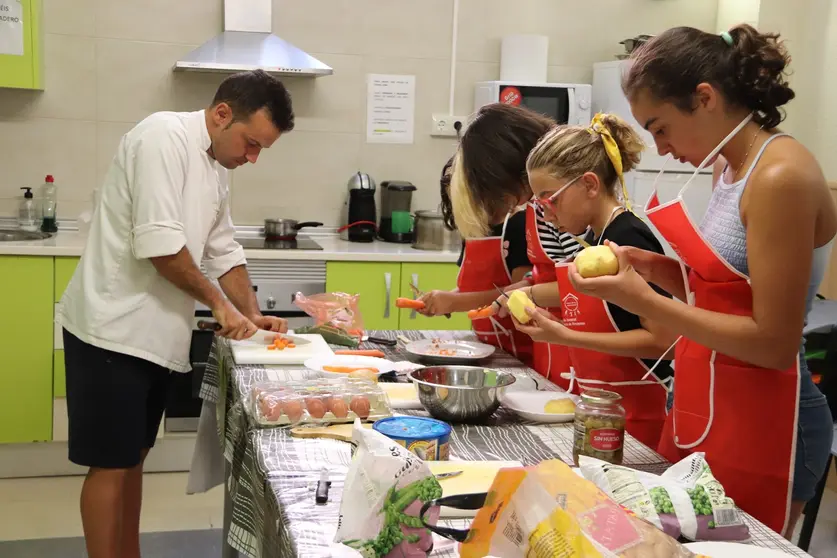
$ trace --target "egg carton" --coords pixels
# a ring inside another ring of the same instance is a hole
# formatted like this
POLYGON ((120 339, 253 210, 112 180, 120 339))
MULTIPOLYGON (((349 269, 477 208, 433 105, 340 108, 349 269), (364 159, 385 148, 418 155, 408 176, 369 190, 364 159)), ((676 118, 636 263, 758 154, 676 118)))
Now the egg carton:
POLYGON ((328 424, 351 423, 357 418, 366 421, 372 421, 392 416, 391 404, 385 392, 375 383, 369 381, 347 378, 337 379, 318 379, 300 382, 279 383, 275 382, 261 383, 253 387, 249 409, 257 425, 265 427, 286 426, 294 426, 308 424, 328 424))

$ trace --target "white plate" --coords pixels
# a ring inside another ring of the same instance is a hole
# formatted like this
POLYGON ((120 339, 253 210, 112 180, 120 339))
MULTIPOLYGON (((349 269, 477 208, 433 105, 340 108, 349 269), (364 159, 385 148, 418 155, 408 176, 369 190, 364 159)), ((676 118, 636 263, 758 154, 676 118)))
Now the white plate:
POLYGON ((543 411, 547 402, 556 399, 571 399, 577 403, 577 397, 565 392, 549 391, 507 391, 500 396, 501 405, 511 410, 522 418, 533 422, 549 424, 571 422, 574 418, 574 413, 562 414, 550 414, 543 411))
POLYGON ((381 374, 394 370, 393 362, 382 358, 352 355, 334 355, 332 356, 310 358, 304 362, 304 366, 309 369, 318 371, 328 377, 346 377, 349 375, 342 373, 328 372, 322 369, 325 366, 342 366, 375 369, 381 374))
POLYGON ((741 543, 717 542, 696 542, 683 545, 694 553, 698 553, 713 558, 785 558, 791 555, 778 550, 765 548, 741 543))
POLYGON ((495 351, 495 347, 490 345, 474 341, 459 340, 422 339, 407 344, 405 348, 407 352, 427 362, 441 364, 474 362, 491 356, 495 351), (452 355, 442 355, 438 354, 440 350, 453 351, 452 355))

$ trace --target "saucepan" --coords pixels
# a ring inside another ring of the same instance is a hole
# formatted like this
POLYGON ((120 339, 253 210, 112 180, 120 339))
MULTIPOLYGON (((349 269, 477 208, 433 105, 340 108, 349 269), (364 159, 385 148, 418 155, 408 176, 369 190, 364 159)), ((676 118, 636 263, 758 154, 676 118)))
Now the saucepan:
POLYGON ((291 240, 295 239, 300 229, 307 227, 321 227, 324 223, 311 221, 301 222, 291 219, 265 219, 264 226, 264 233, 266 238, 272 240, 291 240))

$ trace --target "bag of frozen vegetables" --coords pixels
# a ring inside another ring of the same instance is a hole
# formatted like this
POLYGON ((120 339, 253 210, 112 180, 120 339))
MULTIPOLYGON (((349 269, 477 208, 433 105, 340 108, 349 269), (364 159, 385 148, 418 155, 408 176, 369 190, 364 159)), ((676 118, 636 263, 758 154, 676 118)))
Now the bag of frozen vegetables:
MULTIPOLYGON (((442 497, 442 488, 426 464, 414 454, 377 431, 362 427, 358 419, 353 428, 353 441, 357 446, 346 479, 340 509, 338 529, 335 540, 358 551, 365 558, 424 558, 433 547, 433 535, 423 524, 419 516, 423 504, 442 497)), ((438 506, 433 506, 425 516, 425 521, 430 525, 436 525, 440 512, 438 506)))
POLYGON ((579 460, 580 470, 584 477, 594 483, 618 503, 675 538, 681 537, 694 541, 747 541, 750 537, 749 530, 733 500, 726 496, 723 486, 713 475, 702 453, 695 453, 673 465, 660 476, 615 465, 582 455, 579 460))

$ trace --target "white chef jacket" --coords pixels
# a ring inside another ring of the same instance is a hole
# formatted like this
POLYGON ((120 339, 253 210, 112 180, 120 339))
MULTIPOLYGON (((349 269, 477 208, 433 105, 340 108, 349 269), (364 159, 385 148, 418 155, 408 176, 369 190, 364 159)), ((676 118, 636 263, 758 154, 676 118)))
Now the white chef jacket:
POLYGON ((234 239, 234 228, 231 220, 226 170, 207 154, 210 143, 203 110, 189 113, 161 112, 152 114, 123 136, 100 191, 100 199, 92 219, 86 247, 78 267, 61 300, 56 319, 66 330, 88 344, 141 358, 178 372, 190 371, 189 352, 195 307, 195 300, 159 274, 149 258, 176 254, 186 245, 198 266, 202 260, 209 277, 217 278, 236 266, 246 263, 242 247, 234 239))

